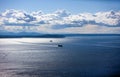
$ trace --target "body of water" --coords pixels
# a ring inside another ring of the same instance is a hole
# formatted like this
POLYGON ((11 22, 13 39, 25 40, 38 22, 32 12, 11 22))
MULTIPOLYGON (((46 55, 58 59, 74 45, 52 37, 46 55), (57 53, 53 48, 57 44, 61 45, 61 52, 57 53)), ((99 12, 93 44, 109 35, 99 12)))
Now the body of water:
POLYGON ((0 39, 0 77, 115 77, 120 76, 120 36, 82 36, 81 37, 77 37, 57 38, 5 38, 0 39), (58 47, 58 44, 62 44, 64 46, 62 47, 58 47))

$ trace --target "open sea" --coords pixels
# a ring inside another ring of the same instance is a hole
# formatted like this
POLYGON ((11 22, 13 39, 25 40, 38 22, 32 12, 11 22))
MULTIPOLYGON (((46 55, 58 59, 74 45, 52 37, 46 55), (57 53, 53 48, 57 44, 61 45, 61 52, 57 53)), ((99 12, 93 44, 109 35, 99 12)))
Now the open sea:
POLYGON ((120 36, 78 36, 80 37, 76 37, 56 38, 1 38, 0 41, 0 77, 120 77, 120 36), (58 44, 63 45, 63 47, 58 47, 58 44))

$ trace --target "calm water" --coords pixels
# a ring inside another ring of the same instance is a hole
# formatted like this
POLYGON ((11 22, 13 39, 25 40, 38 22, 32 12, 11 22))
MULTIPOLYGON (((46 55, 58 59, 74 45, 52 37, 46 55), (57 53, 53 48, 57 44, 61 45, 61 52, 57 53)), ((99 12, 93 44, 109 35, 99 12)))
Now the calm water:
POLYGON ((15 38, 10 39, 8 38, 4 39, 0 39, 0 77, 115 77, 120 76, 120 36, 83 36, 85 37, 80 36, 82 37, 56 38, 15 38), (62 44, 64 46, 62 47, 57 47, 58 44, 62 44), (53 40, 53 42, 50 42, 50 40, 53 40))

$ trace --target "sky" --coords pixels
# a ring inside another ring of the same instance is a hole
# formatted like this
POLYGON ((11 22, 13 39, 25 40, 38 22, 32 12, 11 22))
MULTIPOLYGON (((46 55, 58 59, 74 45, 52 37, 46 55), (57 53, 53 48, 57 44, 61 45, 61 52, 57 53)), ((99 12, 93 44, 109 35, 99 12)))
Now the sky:
POLYGON ((7 32, 13 32, 18 33, 23 32, 27 32, 46 33, 70 33, 88 33, 107 33, 120 34, 120 0, 0 0, 0 34, 4 34, 7 32))
POLYGON ((58 9, 64 9, 69 11, 73 13, 87 12, 96 13, 94 12, 105 11, 114 10, 118 10, 120 9, 119 4, 120 4, 120 0, 0 0, 0 11, 3 11, 7 9, 25 10, 25 11, 29 12, 41 10, 47 13, 52 12, 58 9))

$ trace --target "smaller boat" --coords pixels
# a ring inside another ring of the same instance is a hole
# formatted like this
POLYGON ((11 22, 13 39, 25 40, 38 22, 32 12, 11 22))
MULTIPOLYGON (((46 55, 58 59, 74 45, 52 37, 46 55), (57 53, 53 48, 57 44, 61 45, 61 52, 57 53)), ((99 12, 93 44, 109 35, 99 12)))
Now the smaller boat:
POLYGON ((59 44, 58 43, 58 47, 63 47, 63 45, 59 44))
POLYGON ((51 39, 50 42, 53 42, 51 39))

